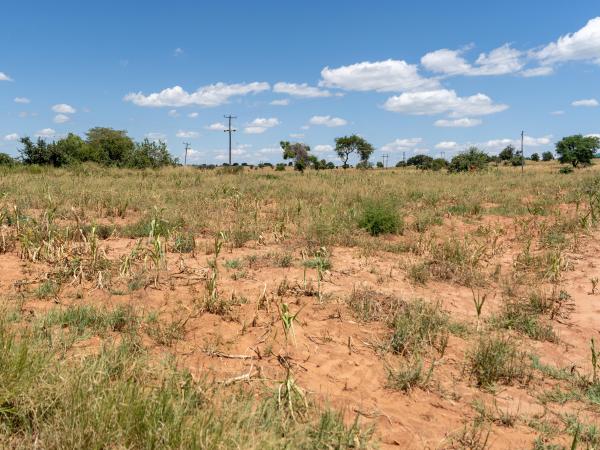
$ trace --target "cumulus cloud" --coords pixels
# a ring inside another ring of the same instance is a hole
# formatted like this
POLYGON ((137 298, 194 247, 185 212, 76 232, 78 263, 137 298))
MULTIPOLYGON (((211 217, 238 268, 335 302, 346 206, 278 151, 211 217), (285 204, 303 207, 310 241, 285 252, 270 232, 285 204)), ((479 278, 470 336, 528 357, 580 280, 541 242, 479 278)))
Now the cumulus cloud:
MULTIPOLYGON (((506 147, 506 146, 511 145, 515 147, 519 147, 521 142, 520 139, 514 139, 505 138, 501 139, 495 139, 486 141, 477 145, 483 147, 493 150, 499 150, 506 147)), ((533 147, 546 146, 552 144, 551 135, 540 137, 525 136, 523 140, 525 147, 533 147)))
POLYGON ((2 72, 0 72, 0 81, 13 81, 6 73, 2 72))
POLYGON ((600 64, 600 17, 595 17, 587 22, 587 24, 576 32, 559 37, 558 40, 549 44, 537 51, 532 52, 534 57, 547 65, 561 62, 574 61, 591 61, 600 64))
POLYGON ((206 107, 214 107, 227 103, 233 96, 241 96, 263 92, 270 89, 270 85, 265 82, 255 82, 249 83, 227 84, 221 82, 204 86, 193 92, 189 93, 180 86, 175 86, 171 88, 167 88, 159 92, 146 95, 140 92, 127 94, 124 98, 124 101, 131 102, 139 106, 148 107, 179 107, 192 105, 196 105, 206 107))
POLYGON ((37 137, 46 138, 52 137, 56 135, 56 131, 54 129, 50 128, 44 128, 44 129, 37 131, 38 132, 34 135, 37 137))
POLYGON ((290 137, 296 139, 301 139, 305 137, 306 136, 302 133, 292 133, 291 132, 290 137))
POLYGON ((457 142, 453 141, 442 141, 438 143, 435 146, 436 149, 445 150, 455 150, 459 148, 459 144, 457 142))
POLYGON ((550 66, 539 66, 541 67, 532 68, 524 70, 520 73, 522 76, 527 78, 532 77, 546 76, 550 75, 554 73, 554 69, 550 66))
POLYGON ((410 149, 414 149, 417 146, 422 142, 422 138, 418 137, 413 138, 406 138, 402 139, 398 138, 391 142, 382 146, 381 150, 386 152, 403 151, 410 149))
POLYGON ((16 141, 21 137, 16 133, 12 133, 4 136, 4 140, 7 141, 16 141))
POLYGON ((462 55, 465 50, 459 50, 441 49, 428 53, 421 58, 421 64, 430 71, 447 75, 465 75, 469 76, 500 75, 518 72, 523 67, 522 52, 513 48, 509 44, 505 44, 487 53, 481 53, 476 60, 474 65, 468 63, 462 55))
POLYGON ((335 149, 334 148, 332 145, 326 144, 318 144, 320 145, 316 145, 313 149, 313 151, 317 153, 322 153, 331 152, 335 149))
POLYGON ((595 98, 592 98, 588 99, 583 99, 577 100, 572 102, 571 105, 575 107, 596 107, 600 104, 598 102, 595 98))
POLYGON ((566 113, 562 110, 556 110, 549 113, 552 115, 563 115, 566 113))
POLYGON ((287 94, 296 97, 312 98, 325 97, 330 97, 333 95, 330 91, 318 88, 319 87, 310 86, 306 83, 298 84, 293 83, 277 82, 273 87, 273 92, 281 94, 287 94))
POLYGON ((25 97, 15 97, 14 100, 15 103, 24 104, 29 104, 31 100, 25 97))
POLYGON ((145 137, 150 140, 156 142, 161 141, 165 142, 166 140, 166 136, 164 133, 158 132, 150 132, 145 134, 145 137))
POLYGON ((55 122, 53 123, 61 124, 69 121, 70 119, 70 117, 68 115, 64 114, 56 114, 53 120, 55 122))
POLYGON ((467 97, 459 97, 454 90, 440 89, 432 91, 406 92, 398 96, 391 97, 384 103, 384 108, 389 111, 404 113, 414 115, 431 115, 447 113, 452 117, 478 116, 491 114, 503 111, 507 109, 509 105, 501 104, 495 104, 489 96, 480 93, 467 97))
POLYGON ((62 114, 74 114, 77 110, 70 105, 62 103, 63 104, 56 104, 52 106, 52 111, 62 114))
POLYGON ((179 56, 183 54, 184 53, 183 49, 178 47, 178 48, 175 49, 173 53, 175 57, 176 56, 179 56))
POLYGON ((244 132, 248 134, 260 134, 264 133, 268 129, 279 125, 279 120, 276 118, 255 118, 252 122, 248 123, 246 127, 244 128, 244 132))
POLYGON ((199 137, 200 134, 198 132, 194 131, 188 131, 180 130, 176 132, 176 137, 181 138, 195 138, 199 137))
POLYGON ((179 114, 177 110, 175 109, 173 109, 168 111, 168 115, 171 117, 179 117, 179 114))
POLYGON ((228 127, 224 124, 219 122, 215 123, 213 123, 209 125, 206 126, 205 129, 213 131, 221 131, 226 130, 224 129, 228 127))
POLYGON ((198 117, 199 113, 197 112, 192 112, 187 115, 190 118, 194 118, 198 117))
POLYGON ((322 86, 357 91, 373 91, 386 92, 403 91, 419 89, 433 89, 439 86, 439 82, 434 79, 425 78, 420 75, 416 65, 409 64, 402 60, 395 60, 389 59, 384 61, 370 62, 363 62, 331 69, 326 66, 321 72, 322 79, 318 85, 322 86))
POLYGON ((331 127, 336 127, 343 126, 347 124, 347 120, 337 117, 333 117, 329 115, 324 116, 314 116, 310 118, 309 122, 311 125, 315 125, 331 127))
POLYGON ((459 119, 440 119, 434 122, 434 125, 438 127, 444 127, 465 128, 472 127, 480 125, 483 121, 479 119, 465 118, 461 118, 459 119))
POLYGON ((289 99, 278 99, 271 101, 270 104, 276 106, 286 106, 290 104, 290 103, 289 99))

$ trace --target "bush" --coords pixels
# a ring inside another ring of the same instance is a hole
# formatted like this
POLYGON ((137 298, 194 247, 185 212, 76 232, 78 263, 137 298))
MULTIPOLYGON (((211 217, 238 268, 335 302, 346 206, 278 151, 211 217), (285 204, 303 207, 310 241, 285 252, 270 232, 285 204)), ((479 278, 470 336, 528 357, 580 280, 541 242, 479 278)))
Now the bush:
POLYGON ((465 152, 457 155, 453 157, 448 167, 448 171, 456 173, 457 172, 476 171, 485 169, 489 159, 488 155, 483 152, 476 147, 471 147, 465 152))
POLYGON ((559 169, 559 173, 564 174, 569 174, 573 172, 573 167, 569 166, 564 166, 559 169))
POLYGON ((542 160, 545 161, 550 161, 554 159, 554 156, 552 152, 548 151, 542 153, 542 160))
POLYGON ((535 162, 541 161, 540 160, 540 155, 539 157, 538 153, 533 153, 531 156, 531 160, 535 162))
POLYGON ((17 161, 6 153, 0 153, 0 166, 7 166, 11 167, 15 165, 16 165, 17 161))
POLYGON ((358 221, 359 227, 366 230, 373 236, 377 236, 381 234, 388 234, 401 233, 403 230, 403 221, 396 211, 395 207, 388 202, 371 200, 365 203, 361 214, 358 221))
POLYGON ((471 373, 475 378, 479 386, 488 388, 499 382, 505 384, 510 384, 514 381, 519 381, 524 382, 528 381, 531 375, 527 363, 528 358, 525 352, 520 352, 513 341, 509 337, 482 336, 476 346, 469 355, 469 360, 471 368, 471 373))
POLYGON ((414 166, 423 169, 430 168, 432 164, 433 158, 427 155, 420 154, 412 157, 407 160, 406 163, 407 166, 414 166))

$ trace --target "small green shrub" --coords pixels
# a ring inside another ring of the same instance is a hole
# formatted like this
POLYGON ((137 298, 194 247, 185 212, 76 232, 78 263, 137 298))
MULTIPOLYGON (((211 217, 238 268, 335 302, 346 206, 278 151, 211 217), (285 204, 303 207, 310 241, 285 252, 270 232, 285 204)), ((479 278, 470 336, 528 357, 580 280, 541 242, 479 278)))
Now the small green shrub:
POLYGON ((394 206, 389 204, 388 202, 371 200, 366 202, 363 206, 358 222, 359 227, 367 231, 373 236, 377 236, 383 234, 390 234, 401 233, 403 230, 403 221, 397 212, 394 206))
POLYGON ((491 388, 495 383, 510 384, 515 381, 525 382, 529 381, 531 374, 526 353, 518 350, 515 343, 508 337, 486 336, 482 336, 474 349, 470 352, 469 357, 471 375, 476 379, 478 387, 491 388))

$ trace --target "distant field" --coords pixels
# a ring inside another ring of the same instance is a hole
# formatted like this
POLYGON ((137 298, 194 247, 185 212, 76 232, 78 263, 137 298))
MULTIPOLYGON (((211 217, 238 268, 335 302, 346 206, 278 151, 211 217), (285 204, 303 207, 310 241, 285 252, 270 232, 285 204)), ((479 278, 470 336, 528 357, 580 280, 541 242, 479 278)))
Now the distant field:
POLYGON ((597 165, 560 175, 558 163, 528 163, 525 168, 500 166, 480 173, 453 174, 412 169, 295 171, 168 168, 157 170, 110 169, 84 165, 67 169, 28 167, 0 168, 0 448, 463 448, 600 448, 600 317, 600 231, 600 170, 597 165))

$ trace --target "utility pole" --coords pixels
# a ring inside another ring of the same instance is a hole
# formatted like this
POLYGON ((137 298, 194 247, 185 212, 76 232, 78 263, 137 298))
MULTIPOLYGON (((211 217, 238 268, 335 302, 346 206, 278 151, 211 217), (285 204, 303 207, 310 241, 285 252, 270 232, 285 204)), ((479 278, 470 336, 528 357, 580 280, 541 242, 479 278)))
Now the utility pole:
POLYGON ((522 131, 521 136, 521 161, 522 175, 524 172, 524 159, 525 161, 524 154, 524 145, 523 147, 524 139, 524 131, 522 131))
POLYGON ((446 159, 445 156, 445 151, 441 151, 441 157, 442 159, 446 159))
POLYGON ((389 154, 382 154, 381 159, 382 157, 382 161, 384 168, 387 168, 387 162, 389 158, 389 154))
POLYGON ((404 166, 406 163, 406 159, 405 154, 407 152, 403 151, 403 162, 404 166))
POLYGON ((236 116, 228 115, 225 116, 225 118, 228 119, 228 129, 224 130, 224 132, 228 132, 229 134, 229 164, 231 167, 232 161, 232 132, 236 132, 236 129, 232 129, 231 124, 232 126, 232 119, 238 118, 236 116))
POLYGON ((182 143, 185 145, 184 165, 185 167, 187 164, 187 159, 188 151, 190 148, 190 143, 186 142, 182 143))

